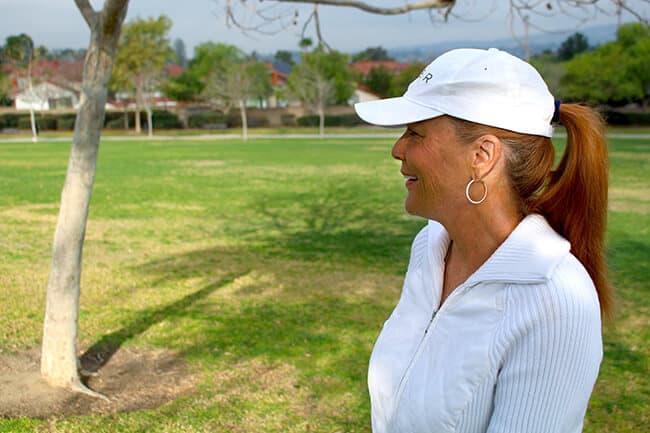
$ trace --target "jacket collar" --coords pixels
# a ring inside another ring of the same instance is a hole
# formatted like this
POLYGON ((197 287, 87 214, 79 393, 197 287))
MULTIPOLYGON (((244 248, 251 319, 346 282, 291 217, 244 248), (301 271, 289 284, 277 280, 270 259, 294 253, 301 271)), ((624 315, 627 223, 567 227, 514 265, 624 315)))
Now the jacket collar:
MULTIPOLYGON (((463 285, 472 285, 480 282, 493 281, 505 282, 532 283, 541 282, 547 279, 560 261, 570 252, 570 243, 553 230, 544 217, 538 214, 532 214, 525 217, 507 238, 488 259, 463 285)), ((439 266, 444 266, 444 260, 449 244, 449 236, 443 226, 434 221, 429 221, 429 249, 430 259, 434 270, 439 266)))

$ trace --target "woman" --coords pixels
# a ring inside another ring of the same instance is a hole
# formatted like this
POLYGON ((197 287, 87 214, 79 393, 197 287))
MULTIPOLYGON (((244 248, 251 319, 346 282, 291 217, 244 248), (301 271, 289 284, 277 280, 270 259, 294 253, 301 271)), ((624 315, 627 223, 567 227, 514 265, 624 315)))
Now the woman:
POLYGON ((401 97, 356 104, 357 114, 367 122, 379 125, 406 125, 406 130, 393 147, 392 156, 400 161, 407 191, 406 211, 430 220, 415 239, 401 297, 377 340, 370 360, 369 375, 373 432, 424 432, 579 433, 602 358, 600 311, 608 315, 612 310, 611 289, 607 280, 603 251, 607 198, 607 153, 601 119, 587 107, 555 103, 542 78, 532 66, 500 50, 458 49, 434 59, 401 97), (561 122, 567 130, 566 151, 558 167, 553 171, 552 120, 561 122))

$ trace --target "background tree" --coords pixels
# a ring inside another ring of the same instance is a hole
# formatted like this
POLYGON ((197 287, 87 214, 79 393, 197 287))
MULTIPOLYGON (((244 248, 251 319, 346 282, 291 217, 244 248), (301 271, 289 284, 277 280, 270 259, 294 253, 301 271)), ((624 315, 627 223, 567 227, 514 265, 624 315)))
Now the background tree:
POLYGON ((620 27, 617 33, 617 41, 628 52, 627 67, 630 76, 634 77, 633 82, 637 85, 638 99, 644 109, 647 113, 650 103, 650 27, 640 23, 630 23, 620 27))
POLYGON ((163 83, 162 89, 167 96, 176 101, 193 101, 197 99, 204 87, 202 81, 191 71, 185 69, 179 76, 170 78, 163 83))
POLYGON ((617 31, 617 42, 621 45, 626 49, 631 47, 639 41, 647 39, 650 35, 650 28, 647 24, 639 23, 629 23, 619 27, 617 31))
POLYGON ((10 96, 11 90, 11 80, 8 74, 0 69, 0 106, 11 106, 11 100, 10 96))
POLYGON ((184 68, 187 67, 188 62, 185 44, 182 39, 176 38, 173 43, 173 47, 176 58, 178 64, 184 68))
POLYGON ((371 69, 367 77, 365 77, 364 82, 372 92, 382 97, 389 96, 393 83, 394 74, 386 68, 382 66, 379 66, 371 69))
POLYGON ((169 79, 164 86, 165 93, 170 97, 178 101, 193 101, 201 98, 201 94, 205 88, 205 84, 208 76, 213 69, 218 68, 227 59, 234 59, 242 55, 238 48, 231 45, 222 44, 218 44, 211 42, 208 42, 197 45, 194 49, 194 56, 188 63, 187 69, 183 71, 181 75, 169 79))
POLYGON ((300 100, 308 107, 315 111, 319 117, 319 136, 324 137, 324 118, 327 105, 340 102, 346 103, 353 93, 352 75, 347 66, 347 56, 335 51, 326 52, 324 47, 320 46, 311 52, 301 54, 301 64, 294 66, 288 78, 287 84, 289 93, 300 100))
POLYGON ((354 55, 352 58, 352 62, 363 61, 384 61, 395 60, 389 56, 387 50, 380 46, 376 47, 368 47, 363 51, 354 55))
POLYGON ((202 97, 212 105, 226 112, 236 106, 239 110, 241 118, 243 140, 247 140, 248 136, 247 104, 249 100, 268 97, 272 91, 270 72, 265 64, 246 56, 234 46, 219 44, 209 44, 200 48, 195 69, 200 70, 207 70, 203 84, 202 97))
POLYGON ((78 49, 65 48, 61 49, 52 49, 47 52, 46 58, 49 60, 59 60, 67 62, 74 62, 83 61, 86 53, 86 49, 78 49))
POLYGON ((278 61, 279 61, 292 65, 295 63, 293 59, 293 55, 290 51, 286 50, 279 50, 275 52, 274 59, 278 61))
POLYGON ((147 115, 147 127, 149 136, 153 135, 152 114, 152 101, 155 93, 161 86, 163 68, 167 61, 174 56, 167 34, 172 24, 169 18, 163 15, 157 18, 136 19, 124 25, 115 62, 112 79, 112 87, 116 90, 126 91, 135 95, 135 129, 136 133, 141 133, 140 110, 144 108, 147 115))
POLYGON ((346 54, 333 50, 326 51, 322 45, 317 47, 311 52, 301 54, 301 62, 310 64, 315 68, 321 71, 322 75, 328 80, 332 80, 334 88, 333 104, 346 104, 354 92, 353 76, 348 66, 348 57, 346 54))
POLYGON ((572 58, 576 55, 586 51, 589 47, 588 39, 583 33, 577 32, 572 35, 562 42, 558 50, 557 54, 559 59, 564 61, 572 58))
POLYGON ((560 81, 560 94, 563 99, 588 102, 592 104, 602 104, 619 105, 632 101, 637 101, 647 106, 649 92, 648 85, 650 81, 650 67, 648 67, 648 41, 650 37, 639 24, 626 24, 619 29, 617 40, 601 45, 593 51, 575 57, 565 64, 565 72, 560 81))
POLYGON ((27 93, 29 101, 30 121, 32 133, 32 141, 38 141, 38 135, 34 111, 34 104, 37 99, 33 86, 32 71, 33 61, 38 55, 38 50, 35 49, 33 41, 29 35, 23 34, 8 36, 3 51, 3 55, 6 62, 11 64, 18 84, 18 88, 23 90, 27 93), (19 77, 24 73, 25 77, 19 77), (23 79, 25 84, 21 83, 23 79))
POLYGON ((404 69, 400 71, 397 75, 393 77, 391 87, 388 96, 400 96, 404 94, 408 87, 411 82, 419 75, 426 65, 422 63, 413 63, 404 69))
POLYGON ((77 351, 77 329, 83 244, 90 201, 94 180, 101 127, 104 121, 107 94, 121 27, 127 10, 128 0, 106 0, 100 12, 95 11, 88 0, 74 0, 90 30, 90 41, 84 63, 80 106, 77 114, 70 157, 61 199, 60 209, 54 236, 51 268, 48 280, 41 357, 41 374, 53 386, 66 387, 93 395, 98 395, 84 386, 79 377, 77 351))

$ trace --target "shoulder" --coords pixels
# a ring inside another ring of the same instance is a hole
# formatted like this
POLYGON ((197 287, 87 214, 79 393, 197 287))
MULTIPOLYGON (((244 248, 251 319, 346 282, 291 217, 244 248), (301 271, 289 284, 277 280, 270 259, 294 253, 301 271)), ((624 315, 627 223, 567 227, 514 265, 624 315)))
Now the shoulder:
POLYGON ((587 271, 582 264, 573 254, 569 253, 560 261, 549 276, 547 281, 546 288, 548 294, 549 302, 558 307, 559 311, 565 311, 568 313, 575 314, 581 312, 598 319, 600 326, 600 307, 597 292, 594 284, 587 271))
POLYGON ((533 284, 510 284, 507 288, 506 317, 504 324, 512 333, 521 334, 543 332, 550 332, 557 334, 571 335, 577 332, 587 332, 596 336, 600 335, 601 326, 600 307, 595 287, 589 275, 583 266, 570 252, 560 260, 550 273, 544 282, 533 284))

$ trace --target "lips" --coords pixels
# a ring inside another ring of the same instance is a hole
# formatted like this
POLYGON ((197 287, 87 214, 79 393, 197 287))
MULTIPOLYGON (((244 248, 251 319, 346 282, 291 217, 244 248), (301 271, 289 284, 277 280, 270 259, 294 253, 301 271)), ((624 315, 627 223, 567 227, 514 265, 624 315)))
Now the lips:
POLYGON ((407 186, 407 187, 413 184, 418 181, 418 178, 416 176, 405 173, 403 171, 401 172, 405 180, 405 186, 407 186))

